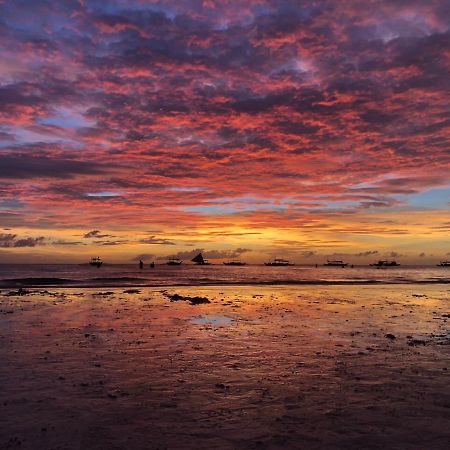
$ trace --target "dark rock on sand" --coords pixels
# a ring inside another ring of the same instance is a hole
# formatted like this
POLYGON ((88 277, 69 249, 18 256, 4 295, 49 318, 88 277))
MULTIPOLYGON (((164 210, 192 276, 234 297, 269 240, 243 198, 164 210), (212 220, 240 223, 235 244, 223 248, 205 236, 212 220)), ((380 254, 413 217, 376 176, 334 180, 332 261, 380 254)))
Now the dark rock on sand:
POLYGON ((186 297, 184 297, 178 294, 174 294, 172 295, 165 292, 164 291, 164 295, 166 295, 170 300, 171 301, 175 301, 186 300, 186 297))
POLYGON ((188 298, 188 300, 192 305, 203 304, 211 303, 209 299, 205 297, 195 296, 197 297, 192 297, 188 298))
POLYGON ((412 340, 408 341, 408 345, 411 346, 426 345, 427 343, 427 341, 422 339, 410 339, 412 340))
POLYGON ((390 333, 389 333, 385 335, 386 338, 391 340, 395 340, 396 338, 396 336, 390 333))
POLYGON ((197 296, 194 297, 184 296, 177 294, 178 293, 172 294, 164 293, 170 300, 171 301, 188 301, 192 305, 204 304, 211 303, 209 299, 205 297, 197 296))
POLYGON ((30 291, 26 289, 20 288, 16 291, 11 291, 3 295, 8 296, 22 296, 31 294, 31 291, 30 291))

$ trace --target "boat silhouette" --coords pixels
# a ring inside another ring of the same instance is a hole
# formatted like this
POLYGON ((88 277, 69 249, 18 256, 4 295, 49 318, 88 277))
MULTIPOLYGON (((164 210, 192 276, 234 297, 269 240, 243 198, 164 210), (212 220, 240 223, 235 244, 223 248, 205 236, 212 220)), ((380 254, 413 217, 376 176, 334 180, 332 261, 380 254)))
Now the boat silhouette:
POLYGON ((349 264, 341 260, 327 260, 327 263, 324 264, 324 266, 342 267, 345 267, 349 264))
POLYGON ((94 266, 98 268, 103 264, 103 261, 99 258, 101 257, 94 257, 89 261, 89 265, 94 266))
POLYGON ((203 253, 199 253, 198 255, 191 259, 193 260, 190 260, 194 262, 198 265, 210 265, 210 264, 207 259, 204 258, 202 254, 203 253))
POLYGON ((370 265, 370 266, 377 267, 388 267, 401 266, 394 260, 389 261, 387 260, 379 260, 378 262, 371 264, 370 265))
POLYGON ((177 258, 170 258, 167 262, 166 264, 169 265, 173 266, 177 266, 182 264, 182 260, 181 260, 177 258))
POLYGON ((246 263, 241 261, 235 260, 230 260, 232 261, 223 262, 224 265, 231 266, 245 266, 246 264, 246 263))
POLYGON ((437 263, 437 266, 444 267, 450 267, 450 261, 448 260, 443 260, 445 261, 441 261, 438 265, 437 263))
POLYGON ((287 260, 280 258, 274 258, 273 260, 265 263, 264 262, 265 266, 292 266, 295 265, 288 260, 287 260))

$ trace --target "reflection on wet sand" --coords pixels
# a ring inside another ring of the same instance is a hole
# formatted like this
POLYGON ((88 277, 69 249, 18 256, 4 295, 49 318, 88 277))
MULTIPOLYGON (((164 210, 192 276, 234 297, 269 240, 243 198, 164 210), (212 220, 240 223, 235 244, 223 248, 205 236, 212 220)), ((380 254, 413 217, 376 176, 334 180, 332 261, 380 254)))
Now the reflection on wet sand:
POLYGON ((128 449, 241 448, 398 448, 431 449, 447 448, 450 426, 448 286, 424 285, 416 286, 345 286, 209 287, 154 289, 57 289, 46 291, 31 289, 25 294, 4 290, 0 296, 0 401, 3 409, 0 448, 128 449), (170 301, 174 299, 206 298, 211 302, 198 304, 188 301, 170 301))

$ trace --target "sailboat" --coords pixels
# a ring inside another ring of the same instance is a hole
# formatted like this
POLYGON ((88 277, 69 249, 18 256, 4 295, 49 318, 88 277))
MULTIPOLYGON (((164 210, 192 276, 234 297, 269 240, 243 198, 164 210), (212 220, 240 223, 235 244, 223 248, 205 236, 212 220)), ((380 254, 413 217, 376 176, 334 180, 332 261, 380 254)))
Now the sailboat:
POLYGON ((202 253, 199 253, 198 255, 194 257, 191 261, 195 262, 198 265, 210 265, 210 264, 207 259, 203 258, 203 257, 202 253))

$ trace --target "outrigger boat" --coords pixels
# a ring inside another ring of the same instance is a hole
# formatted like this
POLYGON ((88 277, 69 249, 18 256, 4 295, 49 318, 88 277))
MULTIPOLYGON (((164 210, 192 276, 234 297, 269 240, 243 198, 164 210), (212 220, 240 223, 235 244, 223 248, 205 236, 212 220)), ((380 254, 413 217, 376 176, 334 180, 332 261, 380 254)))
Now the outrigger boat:
POLYGON ((198 265, 210 265, 209 261, 203 257, 202 253, 199 253, 198 255, 194 257, 191 261, 195 262, 198 265))
POLYGON ((182 264, 182 260, 181 260, 177 258, 170 258, 167 262, 166 264, 169 265, 173 266, 177 266, 182 264))
POLYGON ((236 260, 232 260, 232 261, 223 262, 224 265, 231 266, 244 266, 247 264, 244 262, 236 260))
POLYGON ((401 266, 396 261, 392 260, 393 261, 384 260, 380 260, 376 263, 372 264, 369 265, 371 266, 380 268, 381 267, 390 267, 401 266))
POLYGON ((265 266, 293 266, 294 264, 287 260, 280 258, 274 258, 273 260, 265 263, 264 262, 265 266))
POLYGON ((436 266, 445 267, 450 267, 450 261, 448 260, 444 260, 446 261, 442 261, 436 266))
POLYGON ((99 258, 101 257, 93 257, 89 262, 90 265, 99 268, 103 263, 103 261, 99 258))
POLYGON ((323 265, 326 266, 341 267, 345 267, 349 264, 341 260, 328 260, 326 261, 328 262, 323 265))

